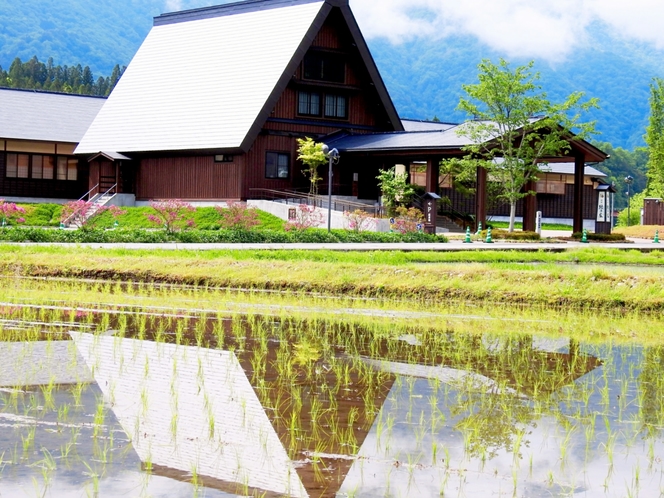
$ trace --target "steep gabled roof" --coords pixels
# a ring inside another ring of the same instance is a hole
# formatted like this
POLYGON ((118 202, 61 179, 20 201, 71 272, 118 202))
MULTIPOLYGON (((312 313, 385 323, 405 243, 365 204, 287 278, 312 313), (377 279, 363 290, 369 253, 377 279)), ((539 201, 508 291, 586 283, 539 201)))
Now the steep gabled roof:
POLYGON ((2 88, 0 92, 0 138, 57 142, 78 143, 105 102, 105 98, 29 90, 7 89, 2 88))
POLYGON ((77 148, 76 153, 94 153, 104 150, 126 152, 196 150, 248 150, 333 7, 340 7, 377 90, 396 129, 401 127, 397 114, 347 4, 347 0, 255 0, 163 15, 155 19, 155 24, 105 105, 77 148))

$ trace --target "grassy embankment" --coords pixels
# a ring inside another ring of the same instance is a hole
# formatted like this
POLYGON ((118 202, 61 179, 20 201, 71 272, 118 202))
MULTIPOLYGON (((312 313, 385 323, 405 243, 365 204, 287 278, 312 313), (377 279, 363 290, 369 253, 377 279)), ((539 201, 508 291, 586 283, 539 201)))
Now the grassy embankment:
POLYGON ((140 282, 149 281, 293 292, 311 291, 336 296, 357 296, 422 302, 457 301, 484 304, 507 304, 612 311, 623 310, 664 311, 664 254, 657 252, 645 254, 636 251, 622 252, 607 249, 589 248, 557 254, 549 253, 492 252, 474 253, 349 253, 293 251, 152 251, 99 250, 76 248, 1 246, 0 251, 0 270, 6 275, 94 278, 140 282), (620 265, 642 265, 625 267, 620 265))

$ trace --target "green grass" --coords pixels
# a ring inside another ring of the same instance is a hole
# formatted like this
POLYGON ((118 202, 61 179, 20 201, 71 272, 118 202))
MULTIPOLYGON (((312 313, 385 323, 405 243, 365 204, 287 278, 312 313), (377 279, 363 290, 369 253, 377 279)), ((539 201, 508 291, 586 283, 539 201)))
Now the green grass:
MULTIPOLYGON (((544 230, 567 230, 572 231, 572 226, 563 224, 543 223, 541 228, 544 230)), ((502 228, 504 229, 509 227, 509 222, 495 221, 488 221, 487 224, 493 228, 502 228)), ((522 222, 515 222, 515 228, 522 229, 522 222)))
MULTIPOLYGON (((58 204, 17 204, 27 210, 23 217, 26 221, 20 226, 31 227, 55 227, 59 226, 62 206, 58 204)), ((151 207, 129 207, 121 208, 127 212, 118 218, 118 222, 121 227, 129 229, 154 228, 153 224, 147 219, 147 215, 155 213, 151 207)), ((214 207, 198 207, 193 216, 197 227, 212 230, 219 228, 219 215, 214 207)), ((258 210, 259 224, 257 228, 273 230, 283 230, 285 221, 269 213, 258 210)), ((96 225, 101 228, 111 228, 115 222, 110 213, 106 212, 100 215, 96 225)))
POLYGON ((552 308, 600 310, 604 313, 626 310, 664 311, 664 284, 661 253, 642 254, 636 251, 623 253, 606 249, 585 249, 559 254, 544 253, 442 254, 437 253, 288 251, 172 251, 155 249, 148 251, 100 250, 77 248, 0 246, 0 272, 6 275, 51 277, 116 279, 141 282, 152 281, 289 292, 314 292, 336 297, 347 296, 375 297, 414 303, 462 302, 501 306, 509 304, 552 308), (656 270, 632 265, 661 265, 656 270), (617 266, 606 267, 607 262, 617 266))

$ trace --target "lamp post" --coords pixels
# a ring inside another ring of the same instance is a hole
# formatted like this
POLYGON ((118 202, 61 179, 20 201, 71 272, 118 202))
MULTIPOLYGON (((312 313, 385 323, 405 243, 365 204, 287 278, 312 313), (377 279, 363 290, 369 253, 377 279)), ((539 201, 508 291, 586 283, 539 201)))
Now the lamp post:
POLYGON ((629 228, 630 224, 630 209, 631 205, 630 198, 630 187, 633 182, 633 178, 630 174, 624 178, 624 181, 627 185, 627 196, 628 204, 627 208, 628 214, 627 225, 629 228))
POLYGON ((333 164, 338 162, 340 156, 338 151, 335 147, 331 149, 324 143, 322 149, 324 154, 328 157, 329 161, 328 182, 328 232, 331 232, 331 210, 332 190, 333 164))

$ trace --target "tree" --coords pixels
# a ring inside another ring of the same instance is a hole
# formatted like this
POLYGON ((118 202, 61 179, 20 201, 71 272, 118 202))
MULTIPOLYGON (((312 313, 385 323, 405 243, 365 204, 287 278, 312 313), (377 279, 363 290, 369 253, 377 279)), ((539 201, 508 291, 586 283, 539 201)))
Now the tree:
POLYGON ((323 143, 315 143, 312 138, 308 137, 304 139, 297 139, 298 146, 298 154, 297 159, 301 161, 305 166, 302 173, 310 179, 310 195, 318 195, 318 184, 322 179, 318 172, 319 166, 326 164, 328 160, 323 150, 323 143))
POLYGON ((644 138, 648 147, 649 155, 647 165, 647 194, 650 196, 662 197, 664 194, 664 79, 658 78, 654 78, 653 82, 650 86, 651 91, 650 104, 650 112, 649 123, 644 138))
POLYGON ((562 104, 551 104, 538 83, 540 74, 532 73, 533 61, 513 70, 503 58, 497 65, 486 59, 479 64, 479 84, 462 85, 466 96, 461 97, 458 109, 467 113, 473 120, 461 126, 458 133, 468 138, 471 143, 463 148, 467 154, 460 165, 473 171, 479 166, 487 169, 489 178, 499 186, 498 197, 510 204, 510 233, 514 230, 517 201, 535 192, 524 191, 525 184, 536 178, 540 165, 545 163, 545 158, 559 155, 569 149, 569 140, 585 139, 594 132, 594 122, 579 123, 581 113, 597 106, 597 98, 582 102, 583 92, 572 93, 562 104))
POLYGON ((376 177, 378 181, 378 185, 382 193, 382 203, 387 209, 388 216, 394 216, 398 207, 407 204, 411 199, 414 193, 414 187, 407 182, 407 173, 396 173, 395 166, 387 170, 379 170, 379 175, 376 177))

